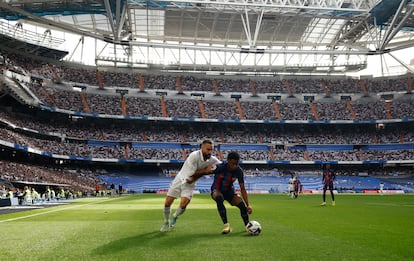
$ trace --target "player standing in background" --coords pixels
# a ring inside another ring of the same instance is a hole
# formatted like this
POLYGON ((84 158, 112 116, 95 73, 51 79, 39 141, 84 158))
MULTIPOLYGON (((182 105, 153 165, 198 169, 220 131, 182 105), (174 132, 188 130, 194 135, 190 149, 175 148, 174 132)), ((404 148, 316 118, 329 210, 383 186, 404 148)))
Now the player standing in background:
POLYGON ((115 184, 112 182, 110 186, 110 196, 113 197, 114 197, 116 192, 115 188, 115 184))
POLYGON ((333 181, 335 180, 336 176, 334 172, 330 169, 330 164, 325 164, 327 165, 323 165, 323 176, 322 180, 323 188, 323 201, 321 204, 321 206, 325 206, 326 204, 326 190, 329 188, 332 199, 332 206, 335 206, 335 202, 333 190, 333 181))
POLYGON ((213 142, 209 140, 204 140, 201 145, 201 149, 191 152, 178 173, 172 182, 166 196, 165 200, 163 213, 164 215, 164 222, 160 230, 162 233, 171 227, 172 228, 175 226, 178 216, 182 215, 192 198, 196 183, 196 179, 204 175, 212 173, 212 171, 220 161, 216 157, 211 155, 214 149, 213 142), (182 198, 170 222, 171 204, 180 196, 182 198), (195 174, 199 176, 194 177, 195 174))
POLYGON ((380 194, 381 196, 384 195, 384 184, 382 181, 379 186, 380 188, 380 194))
POLYGON ((227 234, 231 232, 231 229, 227 219, 227 212, 224 204, 224 200, 228 201, 232 206, 236 206, 240 209, 240 213, 245 226, 246 226, 249 221, 249 217, 248 215, 252 213, 252 209, 249 205, 248 197, 244 182, 244 174, 242 169, 240 168, 239 163, 240 155, 236 152, 230 152, 227 157, 227 161, 221 164, 213 171, 214 175, 214 180, 211 187, 211 196, 216 202, 218 211, 224 225, 222 230, 222 234, 227 234), (237 180, 240 187, 242 198, 235 192, 233 183, 237 180))
POLYGON ((291 174, 290 172, 290 177, 288 183, 289 197, 294 198, 295 196, 295 176, 293 172, 291 174))
POLYGON ((295 200, 297 198, 299 193, 302 192, 302 185, 298 177, 299 176, 295 176, 294 183, 294 196, 295 200))
POLYGON ((294 198, 294 175, 295 174, 291 173, 291 176, 288 181, 288 189, 289 193, 288 195, 292 198, 294 198))

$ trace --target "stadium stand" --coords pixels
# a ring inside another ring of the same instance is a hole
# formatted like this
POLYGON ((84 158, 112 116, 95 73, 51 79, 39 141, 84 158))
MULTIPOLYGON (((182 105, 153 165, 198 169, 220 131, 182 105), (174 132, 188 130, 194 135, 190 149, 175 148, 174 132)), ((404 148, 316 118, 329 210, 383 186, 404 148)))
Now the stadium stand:
MULTIPOLYGON (((387 166, 402 164, 394 169, 406 176, 414 158, 412 95, 408 88, 410 77, 368 80, 364 83, 350 79, 296 79, 280 80, 216 78, 203 78, 185 75, 142 75, 142 85, 138 80, 141 76, 118 71, 100 71, 101 78, 97 79, 96 68, 84 68, 62 63, 52 64, 13 54, 6 53, 6 73, 13 70, 13 74, 3 74, 3 86, 14 77, 21 76, 40 105, 28 106, 25 102, 10 94, 6 88, 2 88, 1 99, 6 100, 10 95, 20 102, 20 106, 3 106, 0 115, 0 142, 2 149, 19 158, 31 157, 36 158, 41 157, 60 162, 64 165, 82 162, 91 162, 100 166, 104 161, 112 166, 119 164, 164 164, 167 168, 181 164, 190 151, 196 148, 199 141, 205 138, 212 138, 217 146, 217 154, 222 156, 233 149, 239 152, 246 166, 260 169, 267 165, 288 168, 292 166, 307 169, 307 164, 318 166, 323 162, 334 162, 340 165, 349 164, 360 171, 387 166), (392 100, 384 99, 382 92, 393 93, 392 100), (191 96, 194 90, 203 95, 191 96)), ((171 179, 162 177, 147 177, 143 180, 127 177, 99 176, 106 183, 123 183, 127 189, 135 192, 156 191, 166 188, 171 179)), ((249 177, 248 189, 281 192, 286 183, 285 177, 271 175, 267 177, 249 177)), ((354 191, 378 188, 379 178, 344 178, 339 180, 337 186, 354 191)), ((311 190, 320 189, 315 177, 304 177, 302 183, 311 190)), ((409 186, 387 182, 389 189, 401 189, 410 192, 409 186)), ((199 184, 199 191, 208 191, 209 181, 208 177, 199 184)), ((90 191, 102 181, 89 177, 94 181, 87 186, 90 191)))

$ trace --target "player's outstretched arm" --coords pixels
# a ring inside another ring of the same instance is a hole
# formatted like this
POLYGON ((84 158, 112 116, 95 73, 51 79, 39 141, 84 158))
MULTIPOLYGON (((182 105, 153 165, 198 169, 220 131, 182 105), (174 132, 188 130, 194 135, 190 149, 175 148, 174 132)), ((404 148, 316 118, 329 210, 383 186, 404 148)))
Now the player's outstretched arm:
POLYGON ((245 202, 247 210, 247 213, 250 215, 252 212, 253 211, 250 205, 249 204, 248 195, 244 185, 244 183, 240 183, 239 186, 240 184, 240 189, 243 200, 245 202))
POLYGON ((187 183, 192 183, 196 181, 201 177, 205 175, 207 175, 212 174, 215 169, 216 169, 216 165, 211 165, 203 169, 198 170, 197 169, 193 175, 187 178, 187 183))

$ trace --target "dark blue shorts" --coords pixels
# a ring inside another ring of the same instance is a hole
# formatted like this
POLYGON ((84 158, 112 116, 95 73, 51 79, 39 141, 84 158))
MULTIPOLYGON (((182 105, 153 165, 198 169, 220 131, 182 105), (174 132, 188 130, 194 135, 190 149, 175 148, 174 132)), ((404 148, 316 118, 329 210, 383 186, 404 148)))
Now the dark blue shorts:
MULTIPOLYGON (((234 196, 237 195, 234 190, 228 190, 226 191, 220 191, 223 195, 224 200, 229 201, 227 202, 231 202, 232 201, 234 196)), ((214 191, 212 191, 211 194, 213 196, 214 191)))

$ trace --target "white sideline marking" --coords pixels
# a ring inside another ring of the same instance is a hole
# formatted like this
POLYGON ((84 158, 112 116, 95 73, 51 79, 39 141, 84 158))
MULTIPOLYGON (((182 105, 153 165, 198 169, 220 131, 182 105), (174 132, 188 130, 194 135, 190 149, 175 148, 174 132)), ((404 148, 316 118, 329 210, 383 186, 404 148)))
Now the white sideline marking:
POLYGON ((32 214, 30 215, 13 218, 8 219, 4 220, 0 220, 0 223, 3 223, 18 220, 28 218, 51 213, 65 210, 79 207, 86 206, 94 204, 109 201, 117 199, 115 198, 111 198, 113 199, 108 199, 103 201, 93 202, 87 204, 71 206, 65 208, 61 208, 48 211, 39 213, 32 214))

